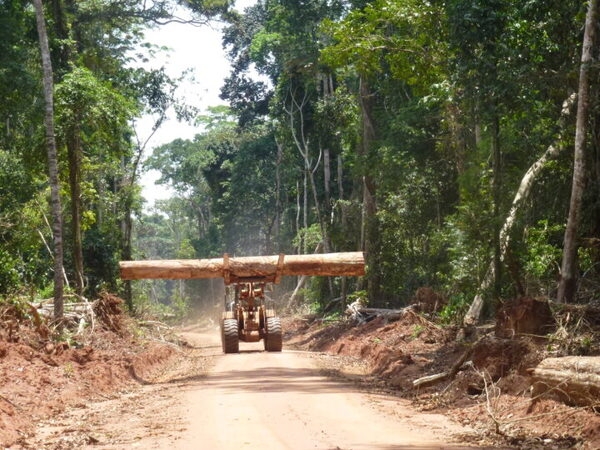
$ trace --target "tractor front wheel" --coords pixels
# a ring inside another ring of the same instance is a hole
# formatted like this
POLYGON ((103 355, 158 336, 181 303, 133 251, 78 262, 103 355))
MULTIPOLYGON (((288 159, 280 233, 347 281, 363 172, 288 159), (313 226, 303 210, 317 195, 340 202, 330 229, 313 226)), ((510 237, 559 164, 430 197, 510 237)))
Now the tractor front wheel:
POLYGON ((280 319, 279 317, 266 317, 266 331, 264 340, 265 350, 269 352, 281 352, 282 348, 282 329, 280 319))
POLYGON ((230 318, 222 319, 222 345, 224 353, 239 353, 239 345, 238 322, 236 319, 230 318))

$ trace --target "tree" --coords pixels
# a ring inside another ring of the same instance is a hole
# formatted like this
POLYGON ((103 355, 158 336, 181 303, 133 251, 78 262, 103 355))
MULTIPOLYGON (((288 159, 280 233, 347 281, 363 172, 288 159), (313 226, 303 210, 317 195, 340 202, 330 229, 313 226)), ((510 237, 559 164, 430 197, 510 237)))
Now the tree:
POLYGON ((448 3, 454 55, 452 68, 461 110, 460 139, 455 139, 463 148, 463 162, 471 165, 468 171, 460 170, 461 198, 459 214, 479 212, 471 218, 466 231, 471 238, 480 239, 486 251, 482 253, 474 291, 475 299, 465 320, 479 314, 484 298, 493 291, 496 299, 506 295, 518 295, 524 292, 522 267, 529 263, 518 258, 519 251, 523 251, 524 233, 540 220, 555 220, 554 210, 543 209, 543 198, 549 199, 552 191, 556 202, 561 202, 564 188, 558 175, 550 184, 540 170, 554 165, 548 161, 559 156, 559 150, 566 145, 570 122, 567 115, 559 119, 560 105, 567 97, 567 103, 572 102, 569 90, 572 84, 572 53, 577 44, 574 33, 567 32, 564 23, 575 20, 579 13, 577 4, 534 2, 522 7, 509 2, 470 2, 454 1, 448 3), (487 159, 487 154, 478 151, 486 147, 497 150, 489 174, 475 166, 488 167, 485 160, 476 158, 478 153, 487 159), (482 219, 478 232, 473 223, 482 219), (521 216, 517 221, 516 213, 522 206, 521 216), (488 242, 494 242, 493 247, 485 248, 488 242), (540 82, 539 75, 543 74, 544 82, 540 82), (539 186, 533 189, 535 181, 539 186))
POLYGON ((63 317, 63 255, 62 232, 62 212, 60 196, 60 184, 58 174, 58 164, 54 124, 54 114, 53 73, 43 8, 41 0, 34 0, 43 70, 43 79, 45 106, 45 117, 46 141, 48 160, 48 167, 50 183, 54 247, 54 318, 60 323, 63 317))
POLYGON ((585 185, 585 153, 588 125, 588 114, 590 101, 589 97, 590 87, 590 75, 594 58, 593 54, 596 44, 598 9, 598 0, 589 0, 585 24, 579 79, 577 120, 575 140, 574 163, 571 195, 567 225, 565 232, 563 256, 561 270, 561 277, 557 296, 558 302, 572 302, 576 294, 577 270, 577 237, 581 220, 582 201, 585 185))
MULTIPOLYGON (((519 187, 512 202, 510 210, 505 220, 501 229, 499 242, 500 256, 501 261, 504 261, 509 249, 511 234, 517 220, 517 215, 530 196, 534 184, 547 164, 553 159, 556 158, 565 147, 562 142, 566 119, 572 114, 571 110, 575 101, 575 95, 572 95, 564 102, 562 111, 560 132, 556 142, 552 145, 548 147, 538 160, 529 168, 521 180, 519 187)), ((468 326, 476 324, 479 320, 484 304, 483 293, 491 287, 493 280, 493 276, 496 265, 496 261, 492 261, 489 266, 477 293, 463 319, 463 325, 468 326)), ((518 293, 521 295, 525 294, 522 290, 518 293)))
MULTIPOLYGON (((60 114, 59 152, 66 148, 67 157, 71 215, 66 216, 65 225, 71 229, 69 272, 74 278, 76 292, 82 295, 85 279, 92 282, 90 294, 103 284, 114 285, 114 280, 96 279, 97 275, 114 277, 117 258, 109 258, 113 265, 113 271, 96 268, 84 268, 84 258, 98 261, 98 254, 109 252, 118 236, 115 232, 107 233, 107 224, 103 227, 101 221, 109 216, 123 218, 123 256, 127 258, 130 233, 126 217, 130 214, 137 190, 133 188, 141 149, 133 146, 130 120, 140 114, 145 106, 153 110, 165 109, 173 105, 172 81, 158 71, 143 75, 144 71, 126 67, 130 63, 131 51, 143 38, 142 28, 172 21, 182 21, 194 25, 205 24, 208 17, 226 12, 227 2, 214 2, 209 5, 194 4, 189 18, 184 19, 177 16, 179 12, 171 1, 161 1, 150 4, 133 3, 75 2, 68 0, 54 1, 53 16, 54 34, 62 44, 55 46, 54 58, 58 67, 55 73, 57 84, 57 110, 60 114), (98 193, 111 193, 100 199, 98 193), (113 204, 109 206, 105 199, 113 199, 113 204), (91 231, 89 240, 86 231, 91 231)), ((185 109, 177 111, 184 115, 185 109)))
MULTIPOLYGON (((412 248, 407 235, 413 236, 431 228, 426 224, 428 211, 436 211, 440 208, 427 207, 429 200, 439 203, 437 183, 432 180, 430 194, 418 206, 412 203, 411 186, 404 180, 418 180, 422 173, 434 174, 423 165, 434 164, 439 175, 448 172, 438 170, 443 166, 436 162, 434 139, 440 105, 439 97, 445 78, 448 56, 444 10, 437 3, 404 2, 382 0, 357 4, 340 22, 325 21, 323 28, 331 41, 321 52, 322 61, 336 69, 334 78, 338 85, 344 85, 353 92, 360 112, 360 130, 356 130, 357 137, 346 157, 352 170, 355 201, 361 202, 361 249, 366 250, 369 266, 368 285, 369 299, 382 304, 405 297, 413 286, 425 282, 422 276, 416 278, 404 267, 411 266, 401 248, 412 248), (422 213, 420 225, 406 228, 405 224, 413 222, 422 213), (412 217, 400 217, 410 210, 412 217), (402 234, 408 238, 404 242, 398 240, 402 234)), ((452 188, 453 183, 445 180, 442 185, 452 188)))

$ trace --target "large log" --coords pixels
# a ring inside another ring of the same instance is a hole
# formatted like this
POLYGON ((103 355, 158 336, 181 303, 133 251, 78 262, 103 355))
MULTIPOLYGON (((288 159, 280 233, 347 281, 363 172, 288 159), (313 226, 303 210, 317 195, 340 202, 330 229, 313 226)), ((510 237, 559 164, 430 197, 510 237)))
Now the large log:
POLYGON ((226 284, 241 280, 250 280, 254 279, 277 282, 281 276, 362 276, 365 272, 364 256, 362 252, 344 252, 338 253, 303 255, 285 255, 242 257, 230 257, 226 255, 222 258, 191 260, 164 260, 124 261, 120 262, 121 278, 126 280, 145 279, 183 279, 206 278, 224 278, 226 284))
POLYGON ((600 357, 585 357, 569 356, 567 357, 549 358, 545 359, 534 368, 528 370, 532 378, 532 396, 536 398, 544 393, 561 400, 570 405, 595 406, 600 405, 600 357))

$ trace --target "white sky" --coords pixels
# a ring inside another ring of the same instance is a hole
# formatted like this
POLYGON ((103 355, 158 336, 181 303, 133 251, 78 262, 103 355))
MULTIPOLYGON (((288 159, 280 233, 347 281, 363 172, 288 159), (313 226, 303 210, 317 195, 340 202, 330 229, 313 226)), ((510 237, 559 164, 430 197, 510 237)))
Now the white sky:
MULTIPOLYGON (((221 45, 221 33, 218 25, 197 27, 191 25, 171 23, 146 32, 146 41, 158 46, 165 46, 171 49, 170 52, 159 55, 143 67, 159 69, 164 66, 168 75, 176 79, 186 70, 193 69, 194 81, 185 82, 180 86, 176 95, 180 98, 185 98, 186 102, 199 108, 203 111, 208 107, 226 103, 218 97, 224 78, 229 75, 230 67, 221 45)), ((155 134, 149 142, 146 151, 147 155, 151 154, 154 147, 170 142, 177 138, 190 139, 201 130, 170 117, 155 134)), ((163 186, 154 184, 160 175, 154 171, 142 175, 141 182, 143 189, 142 195, 148 201, 147 206, 152 207, 156 199, 162 199, 170 197, 170 191, 163 186)), ((135 127, 140 139, 145 140, 150 134, 152 120, 144 117, 135 127)), ((236 8, 240 10, 255 3, 255 0, 237 0, 236 8)))

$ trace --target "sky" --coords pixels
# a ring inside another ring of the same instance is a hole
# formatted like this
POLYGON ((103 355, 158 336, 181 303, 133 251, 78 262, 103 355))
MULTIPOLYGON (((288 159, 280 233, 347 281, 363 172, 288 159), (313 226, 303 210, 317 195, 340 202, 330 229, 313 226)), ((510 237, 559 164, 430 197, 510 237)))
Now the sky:
MULTIPOLYGON (((159 54, 142 67, 159 69, 164 66, 168 75, 177 79, 185 70, 193 69, 194 81, 188 81, 179 86, 176 96, 183 97, 189 103, 205 111, 207 107, 226 103, 218 97, 224 79, 229 75, 230 67, 221 44, 221 33, 218 25, 196 27, 188 24, 171 23, 146 32, 146 41, 156 45, 168 47, 170 51, 159 54)), ((180 123, 171 116, 152 137, 147 146, 146 155, 151 154, 153 148, 178 138, 190 139, 202 130, 184 123, 180 123)), ((171 191, 165 187, 154 183, 160 174, 152 171, 142 175, 141 182, 143 188, 142 195, 147 201, 147 207, 152 207, 157 199, 165 199, 171 195, 171 191)), ((142 142, 149 136, 152 123, 151 118, 144 118, 136 124, 136 131, 142 142)), ((238 0, 235 7, 240 10, 254 3, 256 0, 238 0)))

